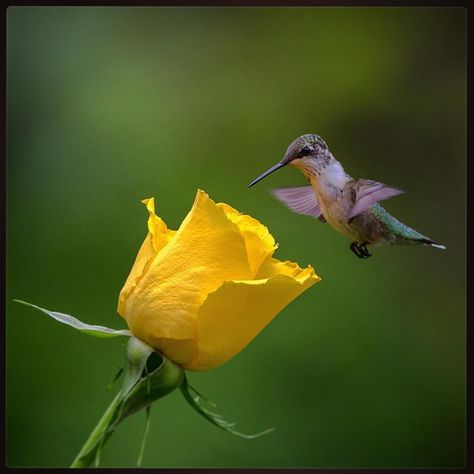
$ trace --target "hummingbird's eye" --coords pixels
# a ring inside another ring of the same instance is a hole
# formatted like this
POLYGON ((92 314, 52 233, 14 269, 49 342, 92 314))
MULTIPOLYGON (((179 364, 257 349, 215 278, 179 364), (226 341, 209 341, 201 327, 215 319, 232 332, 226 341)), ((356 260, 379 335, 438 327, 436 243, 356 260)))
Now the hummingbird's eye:
POLYGON ((299 151, 298 156, 298 157, 302 157, 307 156, 311 154, 312 154, 313 150, 310 146, 305 146, 299 151))

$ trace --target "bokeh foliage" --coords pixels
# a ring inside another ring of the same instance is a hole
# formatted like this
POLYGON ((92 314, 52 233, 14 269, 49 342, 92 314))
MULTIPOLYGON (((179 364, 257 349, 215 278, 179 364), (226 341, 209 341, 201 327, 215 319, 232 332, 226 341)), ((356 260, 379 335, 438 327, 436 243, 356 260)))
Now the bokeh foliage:
MULTIPOLYGON (((465 11, 460 8, 186 8, 10 7, 7 12, 7 463, 11 466, 68 466, 114 394, 105 388, 124 359, 123 343, 89 338, 10 301, 15 297, 76 316, 85 322, 118 328, 126 327, 115 312, 118 294, 146 232, 146 213, 139 200, 155 195, 158 214, 175 229, 189 210, 197 188, 263 221, 279 243, 277 257, 313 265, 323 280, 295 301, 241 354, 214 372, 189 374, 190 382, 220 405, 220 412, 246 433, 276 427, 270 435, 251 441, 234 438, 213 427, 191 411, 177 391, 155 405, 144 466, 279 467, 457 467, 464 463, 465 367, 465 273, 466 117, 465 11), (302 133, 319 133, 351 175, 383 181, 407 191, 384 206, 408 225, 447 245, 447 251, 410 247, 375 249, 371 260, 358 260, 348 249, 349 242, 318 221, 291 213, 265 191, 269 187, 304 184, 303 176, 293 169, 281 170, 250 190, 246 184, 281 158, 289 142, 302 133)), ((134 466, 144 424, 144 414, 125 422, 103 451, 104 466, 134 466)))

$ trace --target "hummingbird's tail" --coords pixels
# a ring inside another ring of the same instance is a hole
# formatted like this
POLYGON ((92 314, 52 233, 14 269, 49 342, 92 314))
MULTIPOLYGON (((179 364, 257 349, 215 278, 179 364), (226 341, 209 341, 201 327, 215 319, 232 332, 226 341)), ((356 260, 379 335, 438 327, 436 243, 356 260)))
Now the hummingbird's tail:
POLYGON ((420 243, 444 250, 446 249, 446 246, 436 242, 430 239, 426 238, 420 238, 422 239, 417 239, 420 243))
POLYGON ((388 232, 391 236, 390 241, 391 244, 402 245, 426 245, 445 250, 445 246, 431 239, 403 223, 398 220, 387 212, 384 208, 377 203, 372 207, 371 211, 377 216, 379 220, 383 220, 388 232))

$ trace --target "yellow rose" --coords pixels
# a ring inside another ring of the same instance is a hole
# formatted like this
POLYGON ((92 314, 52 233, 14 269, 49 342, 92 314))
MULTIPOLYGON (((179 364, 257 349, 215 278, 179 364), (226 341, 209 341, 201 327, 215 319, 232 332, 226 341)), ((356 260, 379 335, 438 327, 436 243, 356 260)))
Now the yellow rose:
POLYGON ((154 198, 143 200, 149 212, 148 234, 139 251, 129 276, 119 296, 118 312, 125 320, 134 335, 186 369, 193 370, 207 370, 221 365, 242 350, 280 311, 305 290, 320 280, 310 265, 304 269, 289 261, 282 262, 272 257, 277 245, 266 227, 252 217, 242 214, 226 204, 213 202, 204 191, 198 190, 193 206, 177 231, 169 230, 166 225, 155 213, 154 198))

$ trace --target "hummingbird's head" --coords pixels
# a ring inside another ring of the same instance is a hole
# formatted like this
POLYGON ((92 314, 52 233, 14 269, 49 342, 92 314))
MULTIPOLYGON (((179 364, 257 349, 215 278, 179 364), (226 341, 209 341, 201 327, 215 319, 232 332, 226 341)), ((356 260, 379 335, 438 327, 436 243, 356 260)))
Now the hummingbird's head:
POLYGON ((312 134, 307 134, 299 137, 290 144, 282 160, 262 174, 249 184, 250 187, 283 166, 290 165, 294 166, 309 175, 317 173, 328 164, 330 157, 330 152, 325 142, 318 135, 312 134))
POLYGON ((318 135, 312 134, 307 134, 299 137, 290 144, 281 163, 293 165, 298 168, 304 168, 311 165, 316 166, 321 160, 326 161, 329 155, 329 151, 327 145, 318 135))

